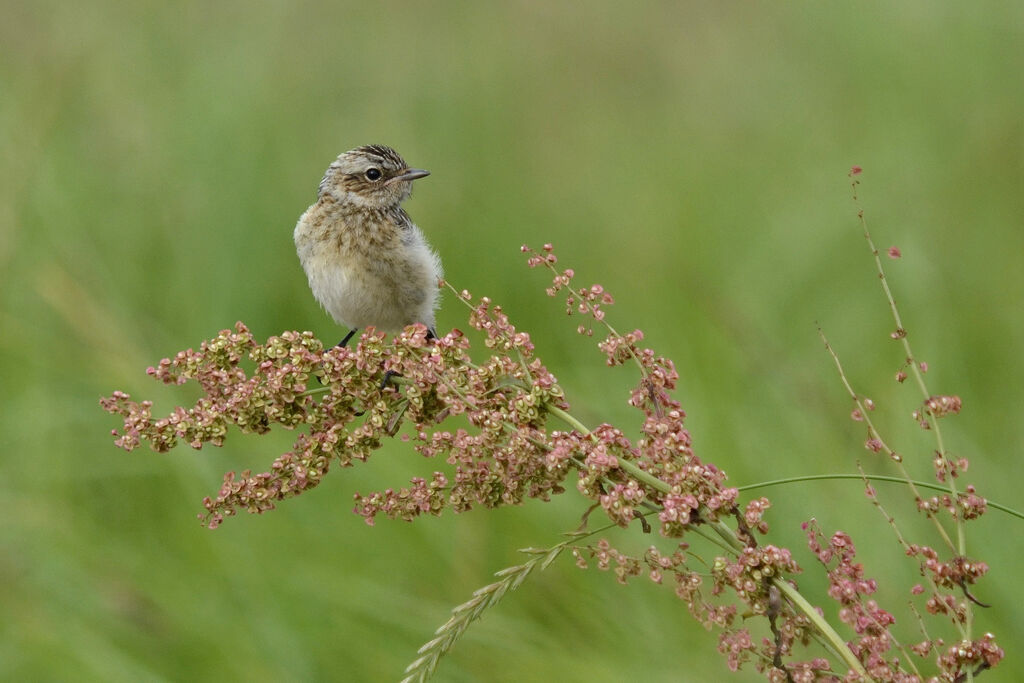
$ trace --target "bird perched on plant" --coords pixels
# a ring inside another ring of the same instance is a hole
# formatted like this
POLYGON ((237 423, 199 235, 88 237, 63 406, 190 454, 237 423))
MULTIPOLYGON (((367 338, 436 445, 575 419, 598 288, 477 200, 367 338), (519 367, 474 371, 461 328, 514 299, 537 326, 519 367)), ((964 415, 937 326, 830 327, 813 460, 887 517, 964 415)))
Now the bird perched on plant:
POLYGON ((372 325, 382 331, 395 332, 413 323, 424 323, 430 337, 436 336, 435 311, 438 301, 438 285, 442 272, 439 258, 400 204, 412 193, 412 181, 429 175, 428 171, 410 167, 394 149, 381 145, 368 145, 343 153, 329 166, 320 184, 317 201, 302 214, 293 232, 296 248, 314 296, 338 323, 351 329, 339 345, 344 346, 358 329, 372 325))

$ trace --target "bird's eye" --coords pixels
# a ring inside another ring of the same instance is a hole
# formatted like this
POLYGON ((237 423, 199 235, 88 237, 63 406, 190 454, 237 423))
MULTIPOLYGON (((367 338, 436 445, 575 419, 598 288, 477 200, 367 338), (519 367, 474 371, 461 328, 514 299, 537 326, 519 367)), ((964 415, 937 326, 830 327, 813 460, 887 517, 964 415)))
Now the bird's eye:
POLYGON ((371 167, 365 171, 365 176, 368 180, 373 181, 379 180, 382 176, 382 172, 377 168, 371 167))

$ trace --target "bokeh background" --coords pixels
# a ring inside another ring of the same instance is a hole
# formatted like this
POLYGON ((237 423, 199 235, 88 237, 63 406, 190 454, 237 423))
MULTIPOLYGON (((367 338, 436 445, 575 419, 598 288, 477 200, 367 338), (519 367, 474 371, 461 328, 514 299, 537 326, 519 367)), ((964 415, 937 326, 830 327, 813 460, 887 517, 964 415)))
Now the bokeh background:
MULTIPOLYGON (((604 369, 601 356, 543 291, 547 278, 525 268, 518 245, 551 242, 582 283, 600 282, 618 298, 608 318, 621 329, 644 328, 650 345, 675 360, 697 450, 743 484, 801 474, 890 470, 863 449, 864 428, 848 419, 850 404, 817 337, 816 322, 827 331, 857 387, 878 403, 877 420, 920 478, 927 478, 933 441, 908 418, 921 397, 892 379, 902 360, 850 195, 848 168, 863 165, 862 199, 879 246, 899 245, 905 257, 886 264, 918 356, 929 363, 932 392, 960 394, 964 414, 943 424, 950 450, 971 458, 970 480, 989 498, 1020 507, 1024 346, 1024 4, 1010 0, 827 3, 269 2, 0 2, 0 594, 0 678, 8 680, 394 681, 437 626, 496 570, 522 561, 519 547, 552 545, 577 524, 585 503, 572 491, 552 503, 368 527, 350 512, 353 492, 398 486, 432 468, 402 443, 390 444, 364 466, 332 473, 321 487, 261 517, 235 517, 214 533, 196 523, 202 497, 216 491, 224 470, 264 469, 295 435, 232 436, 223 449, 121 452, 96 401, 116 389, 155 399, 161 411, 196 395, 149 381, 144 368, 243 319, 261 339, 287 329, 310 329, 329 342, 342 333, 314 303, 294 253, 291 231, 334 155, 357 145, 382 141, 433 172, 406 207, 441 254, 451 282, 502 302, 564 384, 582 420, 637 430, 637 417, 625 404, 632 373, 604 369)), ((703 681, 727 675, 714 634, 697 627, 671 591, 641 580, 623 589, 607 573, 577 570, 568 555, 489 612, 442 663, 438 681, 592 680, 703 681)), ((769 490, 774 541, 797 548, 809 592, 823 586, 798 529, 805 518, 850 531, 909 642, 918 638, 903 606, 917 574, 854 481, 790 485, 769 490)), ((993 511, 970 528, 969 550, 993 567, 977 593, 994 607, 979 614, 976 632, 992 630, 1008 650, 1006 665, 983 680, 1021 680, 1021 520, 993 511)), ((916 541, 938 544, 896 485, 879 485, 885 501, 916 541)), ((464 311, 449 298, 438 325, 467 329, 464 311)), ((620 541, 634 550, 651 541, 633 531, 620 541)))

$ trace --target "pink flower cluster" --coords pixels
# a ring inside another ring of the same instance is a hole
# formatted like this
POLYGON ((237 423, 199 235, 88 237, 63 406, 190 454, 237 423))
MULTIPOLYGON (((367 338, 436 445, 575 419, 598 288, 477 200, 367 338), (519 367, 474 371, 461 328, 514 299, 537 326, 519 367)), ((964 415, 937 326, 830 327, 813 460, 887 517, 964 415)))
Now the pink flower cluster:
MULTIPOLYGON (((333 349, 324 352, 322 344, 309 333, 287 332, 258 345, 245 325, 239 322, 233 330, 223 330, 217 337, 203 343, 198 351, 188 349, 148 370, 148 374, 167 384, 181 384, 191 379, 201 386, 205 394, 190 408, 178 407, 167 417, 153 420, 150 401, 135 403, 122 391, 100 401, 103 408, 124 418, 122 433, 114 432, 117 445, 129 451, 146 442, 157 452, 165 452, 183 440, 197 450, 207 443, 221 446, 231 424, 244 433, 266 433, 274 423, 290 430, 304 425, 308 431, 299 435, 292 450, 276 458, 267 473, 228 472, 216 497, 203 500, 207 513, 201 516, 212 528, 241 509, 256 513, 273 509, 276 502, 314 488, 328 471, 332 461, 346 467, 354 460, 364 460, 379 444, 378 430, 364 425, 350 429, 358 407, 374 406, 380 394, 380 369, 368 374, 366 356, 384 344, 380 335, 366 335, 360 351, 333 349), (315 374, 330 388, 307 392, 307 384, 315 374)), ((370 420, 380 416, 375 410, 370 420)))
MULTIPOLYGON (((965 589, 969 585, 974 583, 989 571, 986 563, 959 556, 953 558, 947 562, 942 561, 937 551, 929 547, 912 544, 907 547, 907 556, 920 557, 922 574, 926 575, 937 588, 956 588, 965 589)), ((949 614, 955 621, 963 623, 965 616, 965 605, 949 595, 936 592, 930 600, 927 607, 929 612, 935 614, 949 614)))
MULTIPOLYGON (((932 396, 925 400, 922 406, 913 412, 913 417, 922 429, 931 429, 931 425, 928 418, 940 418, 960 413, 962 406, 962 400, 957 396, 932 396)), ((902 381, 899 375, 897 380, 902 381)))
POLYGON ((993 634, 987 633, 980 638, 970 641, 961 642, 948 648, 939 658, 939 664, 944 674, 944 680, 956 681, 967 680, 962 672, 969 669, 976 676, 984 671, 997 665, 1003 658, 1005 653, 996 643, 993 634))
POLYGON ((934 417, 943 417, 952 414, 958 414, 962 406, 962 400, 957 396, 932 396, 927 399, 924 404, 924 408, 928 414, 934 417))
MULTIPOLYGON (((601 306, 614 304, 614 298, 599 284, 595 284, 588 288, 575 289, 569 284, 575 275, 573 269, 558 270, 553 267, 559 261, 553 252, 553 246, 549 243, 542 246, 542 253, 533 251, 528 245, 522 245, 521 252, 529 254, 527 265, 532 268, 547 266, 553 273, 552 285, 545 292, 552 297, 564 289, 569 289, 569 294, 566 300, 566 313, 571 316, 576 312, 593 317, 596 322, 604 321, 605 313, 601 306)), ((580 325, 577 330, 581 334, 592 335, 592 327, 585 325, 580 325)))
POLYGON ((895 621, 894 617, 873 600, 866 598, 877 591, 877 581, 865 577, 862 564, 856 562, 856 550, 851 538, 844 532, 836 532, 826 542, 816 522, 813 520, 803 525, 807 535, 808 545, 826 569, 829 581, 828 594, 841 605, 839 612, 840 620, 852 627, 859 638, 848 644, 864 665, 868 673, 876 680, 897 680, 900 672, 898 660, 888 658, 893 641, 888 629, 895 621))
POLYGON ((731 588, 752 610, 755 614, 768 614, 770 607, 766 578, 798 573, 802 570, 793 559, 789 550, 771 545, 766 545, 761 547, 747 546, 733 559, 717 558, 712 568, 712 575, 714 579, 713 594, 720 594, 727 588, 731 588))
POLYGON ((449 484, 447 477, 442 472, 435 472, 429 482, 421 477, 412 478, 410 487, 396 491, 389 488, 382 492, 373 493, 368 496, 357 496, 356 513, 362 515, 371 526, 374 522, 374 516, 379 512, 392 519, 411 519, 422 514, 439 515, 446 505, 446 494, 449 484))

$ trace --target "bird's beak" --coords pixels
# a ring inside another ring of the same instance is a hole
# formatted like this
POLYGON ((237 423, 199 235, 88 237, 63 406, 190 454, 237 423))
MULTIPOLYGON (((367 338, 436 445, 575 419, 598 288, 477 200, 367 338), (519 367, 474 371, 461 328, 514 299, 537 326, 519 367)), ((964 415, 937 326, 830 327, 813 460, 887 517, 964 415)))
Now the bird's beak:
POLYGON ((390 184, 401 181, 410 181, 430 175, 429 171, 421 169, 407 169, 400 174, 395 176, 394 176, 388 180, 385 184, 390 184))

